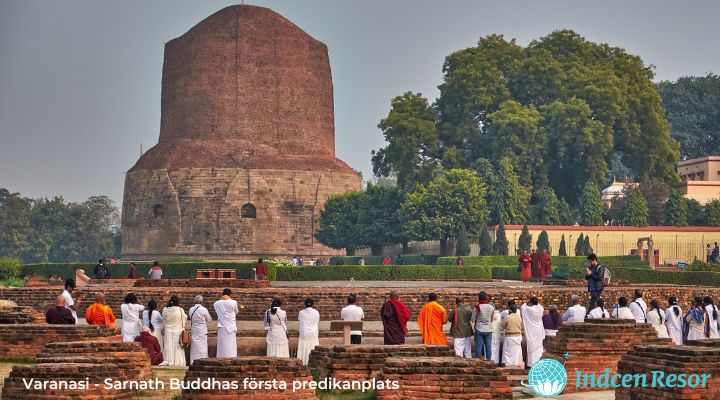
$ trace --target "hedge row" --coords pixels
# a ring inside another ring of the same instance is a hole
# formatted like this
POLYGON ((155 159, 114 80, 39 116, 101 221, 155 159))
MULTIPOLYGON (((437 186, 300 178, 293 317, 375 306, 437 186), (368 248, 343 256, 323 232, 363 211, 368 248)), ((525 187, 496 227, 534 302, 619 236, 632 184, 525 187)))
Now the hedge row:
POLYGON ((516 266, 491 266, 492 276, 493 279, 510 280, 520 280, 520 272, 518 272, 516 266))
MULTIPOLYGON (((518 256, 467 256, 463 258, 464 265, 485 265, 489 266, 498 265, 518 265, 518 256)), ((600 262, 607 265, 612 265, 616 267, 639 268, 648 267, 647 263, 640 260, 639 256, 627 255, 629 256, 614 256, 600 257, 600 262)), ((587 262, 587 258, 583 256, 551 256, 553 266, 570 266, 577 267, 584 266, 587 262)), ((437 261, 438 265, 455 265, 456 261, 456 257, 439 257, 437 261)))
MULTIPOLYGON (((720 272, 704 271, 676 271, 654 270, 646 268, 611 268, 612 280, 628 281, 634 283, 645 283, 687 285, 720 286, 720 272)), ((585 273, 583 268, 569 267, 562 266, 554 270, 554 275, 569 279, 576 280, 584 279, 585 273)))
POLYGON ((418 280, 435 279, 439 280, 450 279, 492 279, 491 267, 485 266, 470 266, 462 268, 451 268, 434 265, 393 265, 387 266, 367 265, 363 266, 351 265, 331 265, 327 266, 277 267, 277 281, 344 281, 352 279, 357 280, 377 280, 381 281, 400 280, 418 280))
MULTIPOLYGON (((438 258, 436 255, 416 255, 402 255, 405 265, 426 265, 435 264, 438 258)), ((361 256, 336 256, 330 258, 330 265, 359 265, 361 256)), ((382 265, 385 256, 364 256, 365 261, 365 265, 382 265)), ((391 256, 393 264, 397 264, 398 256, 391 256)))
MULTIPOLYGON (((181 263, 161 263, 163 278, 172 279, 188 279, 195 278, 197 269, 236 269, 237 279, 254 279, 253 270, 255 263, 247 262, 243 263, 235 262, 183 262, 181 263)), ((51 275, 65 278, 74 277, 76 269, 84 269, 88 276, 93 277, 94 264, 76 263, 40 263, 38 264, 25 264, 22 268, 22 276, 38 276, 46 279, 51 275)), ((128 264, 106 264, 112 278, 126 278, 130 269, 128 264)), ((151 263, 136 263, 137 272, 139 277, 147 277, 151 263)), ((271 263, 266 263, 269 280, 275 280, 276 269, 275 265, 271 263)))

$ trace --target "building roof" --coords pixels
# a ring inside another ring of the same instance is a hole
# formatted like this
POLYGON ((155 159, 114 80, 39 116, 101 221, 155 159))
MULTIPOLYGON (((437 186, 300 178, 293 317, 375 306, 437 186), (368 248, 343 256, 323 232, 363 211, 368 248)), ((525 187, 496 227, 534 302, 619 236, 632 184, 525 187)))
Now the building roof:
POLYGON ((693 164, 712 161, 720 161, 720 156, 707 156, 705 157, 704 157, 680 161, 677 164, 678 167, 683 166, 691 165, 693 164))

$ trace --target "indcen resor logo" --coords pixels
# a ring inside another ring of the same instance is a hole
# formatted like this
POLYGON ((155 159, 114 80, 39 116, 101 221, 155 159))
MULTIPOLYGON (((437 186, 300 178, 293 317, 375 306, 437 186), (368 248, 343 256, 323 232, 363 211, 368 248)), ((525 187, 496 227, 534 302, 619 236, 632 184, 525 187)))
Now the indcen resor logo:
POLYGON ((522 382, 523 385, 530 388, 537 396, 546 397, 556 396, 562 393, 568 382, 568 378, 567 373, 563 364, 553 359, 546 358, 538 361, 532 366, 528 374, 528 382, 522 382))

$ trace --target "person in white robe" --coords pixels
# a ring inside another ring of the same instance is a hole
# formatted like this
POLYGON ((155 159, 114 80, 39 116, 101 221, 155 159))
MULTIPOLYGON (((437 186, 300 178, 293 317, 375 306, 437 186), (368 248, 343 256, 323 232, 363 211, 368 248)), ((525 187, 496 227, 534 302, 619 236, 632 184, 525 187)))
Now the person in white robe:
POLYGON ((527 304, 523 304, 520 309, 520 313, 522 318, 525 334, 525 338, 527 350, 527 367, 531 367, 541 358, 544 351, 543 344, 545 337, 545 332, 542 320, 544 309, 539 303, 537 298, 532 296, 527 304))
POLYGON ((524 330, 523 319, 517 311, 516 305, 513 303, 509 303, 508 314, 501 322, 500 326, 504 333, 504 337, 502 357, 502 363, 508 366, 512 366, 523 367, 522 342, 522 335, 524 330))
POLYGON ((628 307, 628 301, 626 297, 620 297, 618 300, 618 304, 616 304, 611 314, 611 318, 624 319, 628 319, 635 320, 635 316, 632 312, 628 307))
POLYGON ((630 303, 628 307, 632 313, 637 323, 647 323, 647 306, 646 302, 642 299, 643 293, 641 289, 636 289, 634 293, 634 302, 630 303))
POLYGON ((298 315, 299 325, 299 338, 298 343, 297 358, 301 360, 305 366, 308 364, 310 353, 315 347, 319 345, 319 327, 320 315, 318 311, 313 308, 314 302, 313 298, 307 298, 305 301, 305 309, 301 310, 298 315))
POLYGON ((80 308, 79 307, 80 301, 79 294, 77 299, 73 299, 72 292, 76 289, 76 285, 75 280, 70 278, 65 281, 65 288, 61 295, 65 300, 65 307, 70 310, 75 320, 75 324, 79 323, 76 309, 80 308))
POLYGON ((191 366, 196 359, 208 358, 208 331, 207 326, 213 320, 207 308, 203 306, 203 297, 200 295, 196 295, 194 299, 195 305, 189 309, 188 313, 191 326, 190 357, 190 364, 191 366))
POLYGON ((688 311, 684 318, 684 331, 688 333, 685 335, 687 340, 702 340, 706 339, 705 332, 705 317, 706 311, 703 307, 702 302, 702 298, 696 296, 693 300, 692 306, 688 311))
POLYGON ((673 296, 668 298, 668 307, 665 311, 665 323, 669 336, 676 345, 683 345, 682 320, 682 309, 678 306, 678 302, 676 297, 673 296))
POLYGON ((501 328, 501 323, 500 312, 497 310, 495 310, 491 324, 492 333, 491 348, 491 356, 493 361, 498 365, 501 361, 501 349, 502 343, 504 339, 503 332, 501 328))
POLYGON ((651 300, 647 312, 647 317, 646 315, 647 322, 651 324, 658 334, 658 338, 670 338, 665 324, 665 311, 661 309, 658 300, 651 300))
POLYGON ((147 308, 142 312, 143 326, 148 328, 152 335, 156 337, 161 347, 161 353, 164 346, 164 342, 162 332, 162 322, 163 322, 161 313, 157 309, 157 302, 154 300, 150 300, 148 303, 147 308), (148 316, 152 315, 152 317, 148 316))
POLYGON ((596 318, 610 318, 610 313, 604 307, 604 301, 602 298, 598 298, 596 302, 596 307, 591 310, 588 314, 587 318, 589 319, 596 318))
POLYGON ((172 366, 187 366, 184 348, 181 343, 181 336, 187 321, 187 316, 184 310, 180 307, 179 298, 174 294, 162 312, 164 336, 163 356, 166 363, 172 366))
POLYGON ((571 306, 565 312, 562 317, 563 321, 570 323, 583 323, 587 314, 585 306, 580 305, 580 298, 576 295, 572 295, 571 300, 571 306))
POLYGON ((285 311, 281 309, 282 301, 276 298, 272 303, 270 309, 266 310, 264 324, 267 331, 266 341, 267 345, 267 356, 282 357, 289 358, 289 346, 287 324, 287 316, 285 311))
POLYGON ((134 342, 135 338, 141 333, 142 325, 141 312, 146 308, 138 302, 137 296, 133 293, 128 293, 124 300, 124 304, 121 305, 121 310, 122 320, 121 333, 124 342, 134 342))
POLYGON ((716 339, 720 338, 720 335, 718 331, 718 310, 714 303, 713 299, 709 296, 705 296, 703 299, 703 304, 706 311, 706 317, 707 321, 706 323, 709 327, 709 339, 716 339))
POLYGON ((214 303, 214 307, 218 320, 217 327, 218 331, 217 336, 217 353, 216 357, 220 358, 227 357, 237 357, 237 325, 236 318, 239 311, 236 301, 231 298, 231 290, 227 288, 223 290, 221 298, 214 303))

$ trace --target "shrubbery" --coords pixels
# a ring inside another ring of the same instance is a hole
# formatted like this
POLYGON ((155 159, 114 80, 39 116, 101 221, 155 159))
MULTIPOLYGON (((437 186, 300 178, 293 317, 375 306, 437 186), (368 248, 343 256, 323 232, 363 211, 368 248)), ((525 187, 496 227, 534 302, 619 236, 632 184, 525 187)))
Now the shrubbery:
MULTIPOLYGON (((634 283, 645 283, 687 285, 720 286, 720 272, 702 271, 676 271, 654 270, 647 268, 611 268, 612 277, 612 281, 626 281, 634 283)), ((554 275, 568 279, 575 280, 580 280, 584 279, 584 268, 572 267, 567 267, 563 266, 558 268, 553 271, 554 275)))
MULTIPOLYGON (((184 279, 195 278, 197 269, 236 269, 237 279, 254 279, 252 270, 255 266, 255 262, 240 263, 236 262, 195 262, 161 263, 164 279, 184 279)), ((39 264, 27 264, 22 267, 22 276, 37 276, 46 278, 50 275, 66 278, 74 278, 76 269, 84 269, 86 274, 92 278, 94 265, 90 263, 41 263, 39 264)), ((112 278, 126 278, 130 269, 127 264, 106 264, 112 278)), ((147 277, 151 263, 136 263, 138 277, 147 277)), ((273 263, 266 262, 268 280, 274 280, 276 267, 273 263)))
POLYGON ((10 258, 4 258, 0 257, 0 280, 8 280, 17 278, 21 274, 22 264, 18 259, 10 258))
POLYGON ((373 280, 388 281, 392 280, 457 279, 492 279, 492 274, 489 266, 466 266, 462 268, 433 265, 395 265, 385 266, 367 265, 363 266, 351 265, 331 265, 327 266, 277 267, 277 280, 284 281, 330 281, 334 280, 343 281, 352 279, 357 280, 373 280))

